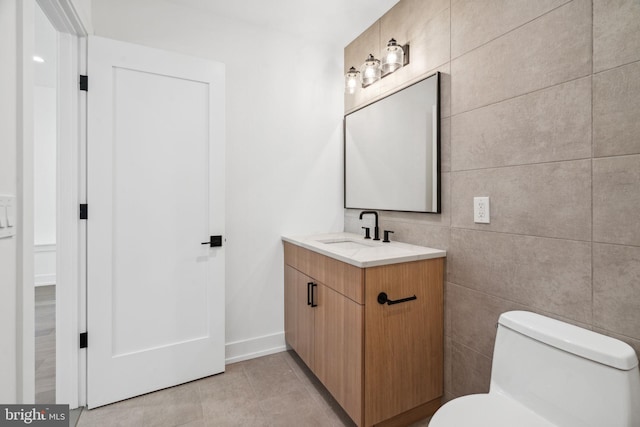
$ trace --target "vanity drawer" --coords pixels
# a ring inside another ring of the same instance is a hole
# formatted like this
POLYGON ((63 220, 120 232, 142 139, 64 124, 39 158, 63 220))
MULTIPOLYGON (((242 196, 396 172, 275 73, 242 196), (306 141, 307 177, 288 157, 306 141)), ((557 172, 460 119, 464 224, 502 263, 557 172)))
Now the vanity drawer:
POLYGON ((319 255, 325 258, 325 280, 323 283, 330 288, 352 300, 360 304, 365 304, 364 289, 365 270, 325 256, 319 255))
POLYGON ((286 264, 300 271, 339 293, 360 304, 364 304, 364 269, 359 268, 298 246, 284 242, 284 255, 286 264))

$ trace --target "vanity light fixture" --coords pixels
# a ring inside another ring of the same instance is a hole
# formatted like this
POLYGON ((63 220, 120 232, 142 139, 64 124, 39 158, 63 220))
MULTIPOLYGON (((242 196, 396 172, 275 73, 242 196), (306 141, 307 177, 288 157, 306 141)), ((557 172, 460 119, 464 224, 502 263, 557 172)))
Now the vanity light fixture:
POLYGON ((393 37, 388 43, 383 53, 381 62, 370 53, 359 71, 352 66, 345 76, 345 92, 349 94, 354 94, 356 90, 358 77, 360 78, 362 89, 367 87, 388 75, 396 71, 409 63, 409 45, 400 46, 393 37))
POLYGON ((347 73, 345 77, 345 91, 349 94, 354 94, 356 90, 358 83, 358 79, 361 72, 357 70, 352 66, 347 73))
POLYGON ((388 43, 382 58, 382 73, 385 74, 391 73, 402 67, 404 64, 404 51, 402 47, 403 46, 399 46, 393 37, 388 43))
POLYGON ((381 75, 380 60, 376 59, 373 54, 369 54, 368 58, 365 61, 361 68, 361 72, 362 86, 365 87, 370 85, 374 83, 380 79, 381 75))

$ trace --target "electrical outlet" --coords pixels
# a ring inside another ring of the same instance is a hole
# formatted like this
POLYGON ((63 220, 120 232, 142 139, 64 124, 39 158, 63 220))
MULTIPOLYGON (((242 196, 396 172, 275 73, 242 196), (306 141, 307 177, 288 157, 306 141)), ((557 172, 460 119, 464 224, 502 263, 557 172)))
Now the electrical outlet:
POLYGON ((474 197, 474 223, 490 223, 490 208, 489 197, 474 197))

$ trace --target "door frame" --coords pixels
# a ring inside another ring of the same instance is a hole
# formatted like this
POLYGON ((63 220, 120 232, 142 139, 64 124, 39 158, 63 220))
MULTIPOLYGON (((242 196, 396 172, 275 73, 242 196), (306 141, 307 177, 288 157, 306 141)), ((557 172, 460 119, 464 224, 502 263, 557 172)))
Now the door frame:
POLYGON ((86 263, 86 225, 78 220, 78 205, 86 200, 86 148, 86 93, 78 91, 78 75, 86 70, 86 38, 88 31, 71 0, 22 0, 18 3, 18 70, 18 103, 17 108, 18 152, 17 156, 18 176, 18 211, 20 227, 17 238, 17 301, 18 305, 17 334, 17 403, 33 403, 35 398, 34 299, 33 233, 34 164, 33 157, 33 87, 34 13, 37 2, 58 33, 57 138, 57 233, 57 283, 65 282, 62 292, 57 286, 56 305, 56 403, 69 404, 71 409, 84 405, 86 398, 86 350, 80 350, 78 344, 78 332, 85 327, 86 263))

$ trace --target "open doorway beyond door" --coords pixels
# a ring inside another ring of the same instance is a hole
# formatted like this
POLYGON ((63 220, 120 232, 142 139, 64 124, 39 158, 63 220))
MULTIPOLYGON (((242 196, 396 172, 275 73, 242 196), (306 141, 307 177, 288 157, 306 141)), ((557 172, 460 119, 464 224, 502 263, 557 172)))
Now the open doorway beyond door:
POLYGON ((33 131, 34 143, 33 148, 34 222, 34 251, 33 255, 35 295, 35 402, 39 404, 49 404, 56 403, 56 301, 56 252, 57 230, 56 226, 57 194, 56 180, 57 147, 58 58, 57 47, 57 31, 37 3, 34 12, 34 46, 33 59, 34 75, 33 102, 33 131))

